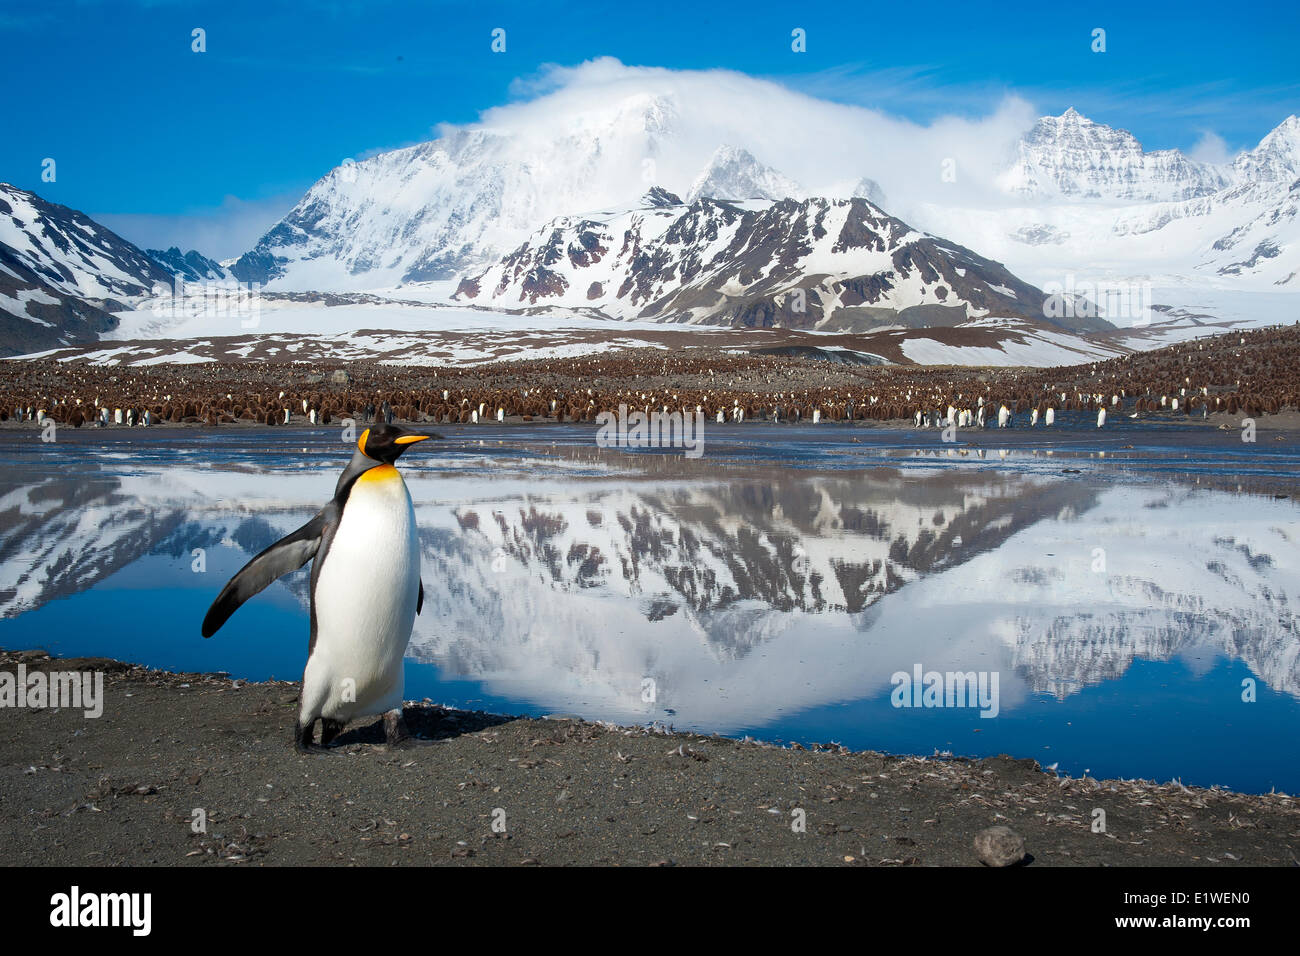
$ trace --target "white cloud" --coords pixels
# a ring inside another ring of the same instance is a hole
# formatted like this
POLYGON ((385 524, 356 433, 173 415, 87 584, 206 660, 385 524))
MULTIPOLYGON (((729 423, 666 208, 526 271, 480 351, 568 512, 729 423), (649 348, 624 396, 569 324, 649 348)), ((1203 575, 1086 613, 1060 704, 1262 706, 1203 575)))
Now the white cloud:
MULTIPOLYGON (((625 65, 613 58, 599 58, 574 67, 551 66, 534 76, 517 81, 511 91, 522 99, 484 112, 478 125, 512 135, 527 154, 529 145, 551 142, 565 130, 577 138, 586 129, 606 128, 624 112, 628 123, 641 123, 646 105, 664 104, 667 135, 655 136, 655 182, 683 194, 720 143, 743 147, 764 163, 800 182, 812 194, 839 191, 868 176, 884 187, 890 212, 905 217, 914 203, 925 201, 1004 201, 992 182, 1014 154, 1015 142, 1039 115, 1025 100, 1007 95, 986 115, 974 119, 949 115, 921 125, 877 110, 825 100, 793 90, 775 82, 725 70, 687 71, 625 65), (944 182, 941 171, 950 158, 956 171, 956 182, 944 182)), ((573 158, 583 162, 612 166, 637 158, 602 155, 573 158)), ((611 169, 609 187, 618 188, 619 173, 611 169)), ((596 203, 634 197, 610 196, 592 200, 596 203)), ((439 135, 452 135, 458 127, 442 126, 439 135)))
POLYGON ((1204 131, 1189 152, 1191 158, 1201 162, 1216 164, 1225 164, 1231 161, 1235 153, 1231 151, 1223 138, 1211 131, 1204 131))

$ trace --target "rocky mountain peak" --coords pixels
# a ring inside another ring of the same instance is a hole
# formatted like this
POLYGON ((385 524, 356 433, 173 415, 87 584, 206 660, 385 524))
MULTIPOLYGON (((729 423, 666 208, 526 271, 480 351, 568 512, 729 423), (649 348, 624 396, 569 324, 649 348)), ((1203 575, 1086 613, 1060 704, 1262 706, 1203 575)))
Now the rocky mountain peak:
POLYGON ((863 177, 854 185, 849 198, 862 198, 867 200, 877 207, 883 207, 886 202, 885 192, 874 179, 863 177))
POLYGON ((640 205, 647 208, 665 208, 673 206, 683 205, 682 199, 677 195, 660 186, 654 186, 641 196, 640 205))
MULTIPOLYGON (((671 207, 630 209, 593 218, 561 217, 538 229, 529 240, 483 272, 462 282, 455 298, 506 311, 551 307, 617 318, 747 327, 777 327, 860 332, 883 326, 925 327, 950 326, 990 316, 1044 321, 1044 293, 1013 275, 1005 267, 958 245, 915 230, 862 198, 838 199, 811 197, 739 202, 707 198, 671 207)), ((1058 324, 1069 331, 1097 331, 1111 326, 1093 318, 1058 324)))
POLYGON ((165 250, 146 249, 146 253, 171 273, 187 282, 216 281, 228 278, 226 270, 217 262, 204 256, 196 250, 192 249, 182 255, 179 247, 173 246, 165 250))
POLYGON ((119 324, 112 312, 124 308, 124 301, 149 294, 156 283, 170 283, 171 274, 137 247, 79 211, 45 200, 37 194, 0 182, 0 355, 20 354, 76 343, 92 342, 119 324))
POLYGON ((1244 180, 1268 182, 1293 182, 1300 173, 1300 117, 1292 115, 1263 137, 1255 149, 1244 152, 1237 157, 1233 164, 1234 171, 1244 180))
POLYGON ((1059 116, 1043 116, 1017 145, 1013 165, 1002 178, 1003 189, 1013 194, 1028 197, 1140 201, 1177 201, 1208 195, 1231 184, 1230 179, 1221 168, 1193 160, 1176 150, 1145 151, 1133 133, 1092 121, 1071 107, 1059 116))
POLYGON ((800 185, 771 167, 759 162, 748 150, 730 145, 723 145, 716 150, 704 169, 691 185, 686 197, 688 202, 703 198, 739 201, 753 199, 771 200, 804 196, 804 191, 800 185))

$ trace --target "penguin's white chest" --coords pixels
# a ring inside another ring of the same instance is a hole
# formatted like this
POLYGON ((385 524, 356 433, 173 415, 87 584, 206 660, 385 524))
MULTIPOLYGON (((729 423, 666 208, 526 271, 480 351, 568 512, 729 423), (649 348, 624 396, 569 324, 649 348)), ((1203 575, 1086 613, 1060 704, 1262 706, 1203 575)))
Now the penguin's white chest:
POLYGON ((318 576, 313 597, 316 620, 316 642, 304 675, 303 713, 318 709, 318 715, 343 720, 383 712, 401 705, 404 686, 402 664, 416 614, 420 576, 418 542, 412 501, 400 474, 392 466, 381 466, 364 473, 354 484, 318 576))

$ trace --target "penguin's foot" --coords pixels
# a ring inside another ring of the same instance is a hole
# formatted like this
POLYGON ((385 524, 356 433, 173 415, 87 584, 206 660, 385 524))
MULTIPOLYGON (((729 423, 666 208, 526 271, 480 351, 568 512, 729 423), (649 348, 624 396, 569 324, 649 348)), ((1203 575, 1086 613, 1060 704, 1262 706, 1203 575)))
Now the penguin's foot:
POLYGON ((321 735, 320 744, 322 748, 328 748, 335 737, 344 729, 345 722, 321 717, 321 735))
MULTIPOLYGON (((300 723, 295 723, 294 740, 295 749, 300 753, 307 754, 317 754, 334 753, 326 746, 314 743, 314 728, 315 720, 305 726, 300 723)), ((322 738, 326 740, 325 735, 328 731, 323 720, 322 725, 322 738)))
POLYGON ((411 741, 412 737, 403 717, 402 708, 396 708, 384 713, 383 720, 385 735, 385 742, 391 746, 397 746, 411 741))
POLYGON ((406 750, 424 747, 434 746, 438 741, 414 736, 403 718, 401 710, 395 709, 384 714, 383 718, 386 747, 406 750))

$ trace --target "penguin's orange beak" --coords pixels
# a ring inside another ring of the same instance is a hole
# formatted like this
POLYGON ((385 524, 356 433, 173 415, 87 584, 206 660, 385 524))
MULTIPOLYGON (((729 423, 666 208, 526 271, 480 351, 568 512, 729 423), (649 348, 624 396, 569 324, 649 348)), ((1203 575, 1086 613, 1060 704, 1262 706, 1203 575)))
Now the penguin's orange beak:
POLYGON ((394 439, 395 444, 406 445, 426 440, 433 436, 425 435, 408 434, 400 436, 394 439))

